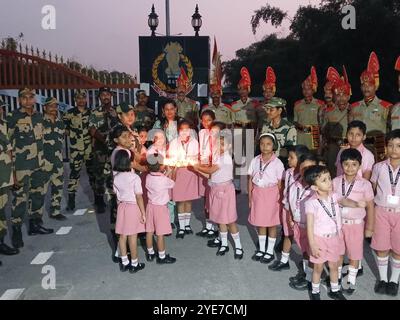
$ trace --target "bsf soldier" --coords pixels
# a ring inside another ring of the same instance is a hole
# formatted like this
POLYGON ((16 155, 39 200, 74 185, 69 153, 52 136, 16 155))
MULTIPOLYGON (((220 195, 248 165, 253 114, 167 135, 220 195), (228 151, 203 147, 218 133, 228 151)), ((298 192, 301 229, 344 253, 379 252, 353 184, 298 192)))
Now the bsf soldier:
POLYGON ((227 128, 231 128, 233 120, 233 114, 230 105, 221 102, 222 92, 222 85, 214 83, 210 85, 210 96, 212 100, 212 104, 208 104, 202 107, 202 111, 207 110, 213 110, 216 118, 215 120, 226 124, 227 128))
POLYGON ((258 133, 262 132, 264 126, 268 125, 268 121, 269 122, 265 107, 275 95, 276 93, 276 76, 274 71, 272 67, 267 67, 266 72, 266 78, 263 84, 263 90, 264 102, 257 107, 258 129, 258 133))
POLYGON ((304 99, 297 101, 294 107, 294 121, 297 131, 297 143, 307 146, 311 150, 317 153, 319 146, 319 121, 318 117, 320 113, 320 108, 324 107, 324 102, 313 97, 317 90, 318 85, 318 81, 315 67, 312 67, 310 76, 303 82, 302 87, 304 99))
POLYGON ((137 91, 136 96, 138 102, 136 106, 134 107, 134 111, 136 116, 136 120, 134 125, 137 130, 140 126, 144 128, 148 131, 153 128, 153 126, 156 120, 156 116, 153 110, 152 109, 147 107, 148 100, 148 96, 147 96, 145 91, 144 90, 141 90, 137 91))
MULTIPOLYGON (((246 67, 242 67, 240 72, 241 76, 241 79, 238 84, 238 91, 240 98, 239 100, 232 103, 234 133, 234 141, 241 140, 241 144, 242 148, 239 153, 235 150, 235 155, 240 153, 240 159, 244 154, 246 157, 246 150, 250 146, 246 146, 246 134, 248 129, 254 136, 256 132, 258 120, 257 119, 257 109, 259 105, 257 102, 249 97, 251 89, 251 78, 248 70, 246 67), (241 134, 241 139, 239 138, 241 134)), ((238 175, 238 167, 235 166, 234 182, 237 193, 241 192, 240 185, 240 175, 238 175)), ((249 156, 253 156, 248 154, 247 154, 249 156)))
POLYGON ((41 202, 44 184, 42 168, 43 168, 43 116, 35 110, 35 91, 28 88, 25 88, 18 91, 20 108, 10 113, 6 119, 8 126, 8 133, 13 151, 14 173, 14 198, 12 204, 12 216, 11 220, 13 228, 12 243, 15 248, 19 248, 24 246, 21 229, 28 203, 29 224, 28 235, 48 234, 53 233, 53 229, 48 229, 42 226, 42 219, 41 202))
POLYGON ((63 118, 66 134, 69 138, 69 151, 70 173, 68 187, 68 204, 66 210, 72 212, 75 208, 75 195, 77 191, 80 174, 83 164, 85 164, 89 180, 90 186, 94 188, 93 156, 92 153, 92 141, 89 131, 89 120, 91 112, 87 105, 87 91, 83 90, 77 90, 74 97, 76 106, 67 111, 63 118))
POLYGON ((178 116, 187 120, 190 121, 194 128, 197 128, 199 123, 199 109, 195 101, 188 98, 186 95, 189 90, 191 85, 184 69, 181 67, 181 72, 179 77, 177 80, 177 98, 175 101, 177 105, 178 111, 178 116))
POLYGON ((336 167, 335 162, 339 151, 344 142, 346 136, 350 106, 349 102, 351 95, 351 87, 347 78, 347 74, 344 68, 344 77, 341 77, 336 69, 329 67, 327 75, 327 79, 330 84, 333 95, 333 104, 327 104, 325 107, 321 124, 322 139, 324 143, 323 156, 327 164, 329 170, 332 176, 336 176, 336 167))
MULTIPOLYGON (((391 130, 400 129, 400 102, 399 102, 392 107, 391 116, 391 130)), ((395 67, 396 72, 397 70, 398 80, 398 88, 400 92, 400 56, 399 56, 396 62, 395 67)))
POLYGON ((376 159, 383 159, 385 152, 385 143, 384 138, 388 127, 389 111, 391 107, 391 103, 380 99, 375 95, 379 87, 379 62, 376 54, 372 52, 369 59, 367 70, 364 71, 361 76, 361 90, 365 99, 352 104, 349 118, 349 122, 355 120, 359 120, 365 123, 367 128, 367 137, 365 144, 375 155, 376 159))
POLYGON ((5 120, 3 120, 3 108, 6 106, 0 97, 0 168, 1 166, 0 175, 0 254, 7 255, 14 255, 19 253, 19 249, 10 247, 5 243, 4 244, 4 239, 7 233, 7 226, 6 213, 5 211, 9 198, 8 196, 10 187, 14 184, 13 170, 12 157, 12 147, 9 140, 7 130, 7 124, 5 120))
POLYGON ((110 196, 113 194, 112 187, 110 153, 108 145, 108 139, 112 129, 116 125, 118 121, 117 115, 115 110, 111 103, 112 94, 110 88, 104 88, 104 87, 99 90, 99 97, 101 105, 92 111, 90 118, 90 133, 94 140, 94 145, 93 149, 94 155, 94 165, 95 183, 94 187, 95 199, 95 204, 97 207, 97 213, 104 213, 106 205, 104 201, 105 185, 110 196))
POLYGON ((51 195, 50 218, 61 221, 68 219, 59 211, 61 210, 60 206, 62 197, 64 176, 63 156, 62 152, 64 144, 65 128, 64 122, 58 118, 58 103, 57 99, 53 97, 46 98, 44 105, 44 139, 43 143, 44 157, 44 163, 43 170, 45 183, 42 196, 43 210, 44 206, 45 197, 51 184, 51 195))
POLYGON ((269 123, 264 125, 261 133, 272 133, 277 137, 278 147, 276 151, 276 155, 285 163, 287 163, 288 153, 288 147, 295 146, 297 143, 297 132, 293 124, 284 118, 286 114, 286 102, 284 99, 273 97, 265 104, 264 109, 267 115, 269 123))

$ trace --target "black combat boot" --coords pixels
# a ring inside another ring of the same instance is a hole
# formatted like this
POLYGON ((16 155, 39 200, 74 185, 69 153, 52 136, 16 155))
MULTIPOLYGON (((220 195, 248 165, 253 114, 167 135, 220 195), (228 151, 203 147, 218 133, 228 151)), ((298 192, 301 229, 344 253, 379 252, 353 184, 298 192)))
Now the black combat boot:
POLYGON ((105 213, 106 203, 104 201, 103 195, 96 195, 95 197, 95 201, 97 208, 97 213, 101 214, 104 213, 105 213))
POLYGON ((29 222, 29 226, 28 235, 32 236, 35 235, 39 235, 50 234, 54 232, 54 230, 52 229, 43 227, 41 224, 39 224, 37 219, 30 219, 29 222))
POLYGON ((6 244, 4 242, 4 237, 0 237, 0 254, 7 255, 14 255, 19 253, 19 250, 15 248, 10 247, 6 244))
POLYGON ((68 196, 68 204, 66 209, 67 211, 71 211, 75 210, 75 193, 69 193, 68 196))
POLYGON ((13 231, 12 236, 12 244, 14 248, 20 248, 24 247, 24 243, 22 237, 21 225, 14 225, 12 228, 13 231))

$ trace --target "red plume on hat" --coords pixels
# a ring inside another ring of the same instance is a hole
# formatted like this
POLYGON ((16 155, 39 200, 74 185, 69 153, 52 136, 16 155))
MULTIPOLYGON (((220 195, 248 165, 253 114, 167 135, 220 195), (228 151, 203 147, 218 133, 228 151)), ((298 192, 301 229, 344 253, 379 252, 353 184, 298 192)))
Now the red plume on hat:
POLYGON ((313 66, 312 66, 310 75, 307 78, 302 84, 303 88, 307 87, 311 87, 314 93, 317 91, 318 85, 318 80, 316 70, 317 69, 313 66))
POLYGON ((324 87, 324 90, 327 91, 332 91, 335 84, 336 83, 340 80, 340 76, 338 72, 335 68, 331 67, 329 67, 327 71, 327 73, 326 77, 327 81, 324 87))
POLYGON ((241 79, 238 84, 238 88, 240 89, 242 88, 246 88, 250 93, 251 87, 251 78, 248 70, 246 67, 242 67, 240 72, 241 76, 241 79))
POLYGON ((375 52, 371 52, 369 59, 368 65, 366 70, 361 74, 361 78, 360 79, 362 84, 364 83, 368 83, 374 85, 377 90, 379 87, 379 71, 380 67, 378 58, 375 52))
POLYGON ((185 91, 187 91, 190 85, 189 83, 189 79, 183 67, 181 67, 180 72, 180 74, 177 80, 177 89, 180 88, 184 88, 185 91))
POLYGON ((223 75, 222 70, 221 56, 217 48, 217 43, 215 37, 214 38, 214 49, 212 58, 212 62, 214 66, 214 69, 212 77, 210 83, 210 94, 217 93, 222 94, 222 79, 223 75))
POLYGON ((333 91, 336 95, 341 93, 349 95, 351 95, 351 87, 348 81, 347 72, 343 65, 343 72, 344 74, 342 78, 339 73, 335 68, 331 67, 328 68, 327 75, 327 80, 332 83, 332 89, 333 91))
POLYGON ((349 95, 352 95, 352 91, 350 81, 349 83, 349 79, 346 68, 343 64, 343 77, 345 89, 345 93, 349 95))
POLYGON ((276 90, 276 76, 274 71, 272 67, 267 67, 266 72, 266 78, 263 85, 264 90, 268 88, 268 89, 272 89, 275 94, 276 90))
POLYGON ((397 59, 395 66, 395 70, 399 72, 400 72, 400 55, 397 59))

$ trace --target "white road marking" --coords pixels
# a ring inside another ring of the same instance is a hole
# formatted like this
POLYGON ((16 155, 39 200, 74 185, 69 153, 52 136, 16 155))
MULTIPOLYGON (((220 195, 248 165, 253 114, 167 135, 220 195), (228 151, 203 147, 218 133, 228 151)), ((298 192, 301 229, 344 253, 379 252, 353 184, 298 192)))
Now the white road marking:
POLYGON ((53 254, 54 252, 52 251, 50 252, 41 252, 32 260, 31 264, 37 265, 41 265, 45 264, 48 260, 53 254))
POLYGON ((17 300, 21 295, 24 292, 25 288, 20 288, 18 289, 10 289, 6 290, 0 298, 0 300, 17 300))
POLYGON ((77 209, 73 215, 75 216, 79 216, 84 215, 87 211, 87 209, 78 209, 78 211, 77 209))
POLYGON ((72 227, 70 226, 66 227, 61 227, 56 233, 56 235, 66 235, 71 231, 72 227))

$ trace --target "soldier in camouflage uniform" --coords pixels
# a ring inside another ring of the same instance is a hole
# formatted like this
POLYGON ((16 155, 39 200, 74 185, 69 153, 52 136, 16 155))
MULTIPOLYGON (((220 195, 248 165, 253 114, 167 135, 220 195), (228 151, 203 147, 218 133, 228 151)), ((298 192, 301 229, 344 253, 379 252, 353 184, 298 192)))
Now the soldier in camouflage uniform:
POLYGON ((153 110, 152 109, 147 107, 148 97, 145 91, 144 90, 140 90, 136 92, 136 97, 138 102, 134 109, 136 120, 134 124, 134 126, 137 130, 140 126, 141 127, 145 128, 148 132, 152 128, 156 120, 156 116, 153 110))
POLYGON ((69 138, 69 150, 70 174, 68 186, 68 200, 67 211, 73 211, 75 208, 75 195, 77 191, 80 174, 83 164, 85 165, 91 187, 94 188, 93 156, 92 153, 92 139, 89 132, 89 120, 91 112, 87 105, 87 91, 83 90, 78 90, 75 94, 75 100, 76 106, 67 111, 63 118, 66 134, 69 138))
POLYGON ((11 219, 13 227, 12 243, 15 248, 19 248, 24 246, 21 229, 24 217, 28 206, 29 222, 28 234, 32 235, 53 233, 53 229, 47 229, 42 226, 42 195, 45 182, 43 179, 43 125, 43 118, 41 114, 35 111, 35 91, 27 88, 19 90, 19 102, 20 108, 9 114, 6 119, 8 126, 8 133, 13 151, 14 173, 14 198, 12 204, 12 217, 11 219))
POLYGON ((203 111, 208 109, 214 111, 215 116, 217 121, 226 124, 227 128, 231 128, 233 121, 233 114, 230 105, 221 102, 222 91, 222 87, 218 84, 211 84, 210 87, 210 95, 212 99, 212 105, 208 104, 202 107, 202 111, 203 111))
POLYGON ((379 62, 376 54, 372 51, 368 64, 368 68, 361 74, 361 88, 364 98, 363 100, 356 102, 351 105, 351 109, 349 117, 349 122, 355 120, 359 120, 365 123, 367 127, 367 138, 364 145, 373 152, 378 161, 382 160, 385 155, 385 143, 384 138, 389 126, 390 119, 389 116, 389 111, 392 105, 391 103, 380 99, 375 95, 379 87, 379 62))
MULTIPOLYGON (((399 102, 393 106, 391 112, 391 118, 390 116, 391 122, 391 130, 400 129, 400 102, 399 102)), ((400 92, 400 56, 399 56, 396 62, 395 67, 396 72, 397 70, 398 80, 398 89, 400 92)))
POLYGON ((181 68, 181 73, 177 81, 177 99, 175 100, 178 110, 178 116, 187 120, 191 122, 193 128, 198 128, 199 120, 199 109, 195 101, 188 98, 186 95, 190 86, 189 80, 183 68, 181 68))
POLYGON ((297 130, 297 143, 305 146, 317 153, 319 146, 319 122, 320 108, 324 108, 324 102, 313 97, 317 90, 318 84, 316 72, 314 67, 312 67, 310 76, 303 82, 302 87, 304 99, 297 101, 294 107, 294 124, 297 130), (315 134, 312 134, 314 130, 315 134))
POLYGON ((274 97, 269 100, 269 102, 265 105, 265 109, 268 117, 269 123, 265 125, 262 130, 262 133, 272 133, 276 136, 278 144, 278 149, 276 150, 276 154, 286 165, 288 156, 288 147, 297 145, 297 133, 294 125, 287 120, 282 118, 286 115, 285 109, 286 105, 286 101, 283 99, 274 97))
POLYGON ((0 175, 0 254, 9 255, 19 254, 19 249, 9 247, 8 245, 4 243, 4 238, 7 233, 7 225, 6 214, 5 209, 8 202, 9 189, 14 183, 13 175, 12 152, 12 147, 9 140, 7 130, 7 124, 3 118, 3 108, 5 105, 0 97, 0 168, 1 166, 0 175))
POLYGON ((94 140, 94 164, 95 184, 94 188, 95 198, 95 203, 97 207, 97 213, 104 213, 106 205, 104 201, 104 196, 106 188, 110 196, 113 194, 113 190, 111 172, 110 153, 108 139, 112 129, 118 122, 117 114, 111 103, 112 94, 110 88, 101 88, 99 91, 100 106, 93 110, 90 119, 90 133, 94 140))
POLYGON ((59 221, 66 220, 66 217, 59 211, 61 210, 60 206, 62 198, 64 175, 63 156, 62 151, 64 144, 65 126, 62 120, 58 119, 58 103, 57 99, 53 97, 46 98, 44 105, 44 139, 43 143, 44 159, 44 165, 43 169, 45 177, 45 183, 43 191, 43 197, 42 201, 44 210, 45 197, 51 184, 51 196, 50 217, 59 221))

